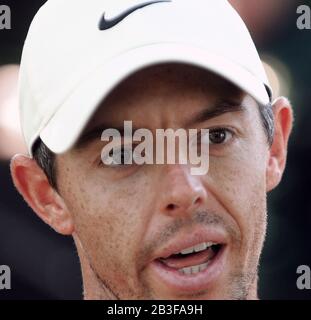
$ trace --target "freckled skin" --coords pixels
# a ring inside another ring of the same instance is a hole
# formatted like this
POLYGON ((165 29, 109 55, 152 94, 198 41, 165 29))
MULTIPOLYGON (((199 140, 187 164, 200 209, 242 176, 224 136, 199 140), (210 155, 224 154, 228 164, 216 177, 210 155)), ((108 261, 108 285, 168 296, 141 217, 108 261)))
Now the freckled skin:
POLYGON ((196 128, 233 127, 238 135, 225 147, 215 147, 210 150, 210 165, 208 174, 203 176, 190 176, 190 167, 177 165, 148 165, 127 169, 111 169, 98 164, 103 143, 99 139, 81 150, 73 149, 62 155, 57 156, 57 181, 59 192, 74 220, 74 236, 81 261, 85 293, 85 298, 156 299, 241 299, 257 297, 257 268, 266 230, 266 171, 269 147, 260 119, 256 102, 250 97, 218 77, 191 67, 168 66, 153 68, 139 72, 120 85, 104 102, 90 122, 88 129, 109 119, 109 123, 122 126, 124 120, 132 120, 135 126, 154 130, 158 128, 180 128, 184 122, 201 109, 210 106, 221 96, 239 97, 247 108, 244 113, 228 113, 202 123, 196 128), (229 252, 224 272, 215 284, 205 292, 188 295, 172 292, 156 279, 147 264, 155 249, 163 248, 166 240, 185 235, 199 223, 207 223, 209 212, 219 217, 219 224, 214 227, 225 229, 229 235, 229 252), (195 197, 200 197, 200 207, 191 208, 186 205, 195 197), (167 209, 170 204, 177 204, 180 210, 175 213, 167 209))

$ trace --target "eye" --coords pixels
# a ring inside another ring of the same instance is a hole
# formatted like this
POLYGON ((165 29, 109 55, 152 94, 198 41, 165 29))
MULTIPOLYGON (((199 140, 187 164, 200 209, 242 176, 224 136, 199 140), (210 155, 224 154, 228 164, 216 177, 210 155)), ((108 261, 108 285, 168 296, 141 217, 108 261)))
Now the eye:
POLYGON ((220 128, 218 129, 214 129, 210 130, 209 135, 209 143, 212 145, 219 144, 223 144, 227 142, 231 139, 232 139, 233 135, 232 131, 229 130, 224 128, 220 128))
POLYGON ((104 154, 102 154, 101 160, 101 164, 102 164, 108 167, 120 167, 128 165, 134 164, 133 157, 133 148, 129 146, 125 146, 123 145, 120 147, 111 149, 108 153, 104 154))

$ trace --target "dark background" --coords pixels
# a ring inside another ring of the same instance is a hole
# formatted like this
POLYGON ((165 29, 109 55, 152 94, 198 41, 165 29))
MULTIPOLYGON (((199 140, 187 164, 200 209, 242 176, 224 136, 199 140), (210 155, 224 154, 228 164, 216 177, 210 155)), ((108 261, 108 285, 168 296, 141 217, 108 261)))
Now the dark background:
MULTIPOLYGON (((297 15, 296 9, 299 4, 311 5, 310 1, 282 0, 279 8, 268 11, 269 2, 262 0, 253 1, 247 0, 233 1, 239 10, 252 2, 256 4, 240 11, 249 27, 261 53, 269 61, 274 61, 276 67, 280 63, 286 68, 287 80, 286 90, 281 88, 281 94, 288 94, 293 105, 296 119, 294 131, 290 142, 287 167, 283 180, 280 186, 268 196, 269 210, 269 219, 268 234, 262 258, 260 269, 259 295, 261 299, 311 299, 311 290, 298 290, 296 286, 297 275, 296 270, 298 266, 303 264, 311 266, 311 202, 310 191, 311 171, 309 167, 311 160, 311 30, 299 30, 296 26, 297 15), (266 11, 259 13, 263 7, 266 11)), ((0 165, 0 265, 9 265, 12 273, 12 290, 0 290, 0 299, 82 299, 82 284, 77 254, 71 238, 58 235, 39 220, 23 201, 12 185, 9 170, 9 160, 1 160, 0 165)), ((19 63, 23 44, 30 23, 37 10, 46 1, 33 0, 29 1, 0 1, 0 5, 5 4, 10 6, 12 13, 12 30, 0 31, 0 65, 19 63)), ((270 0, 270 4, 279 0, 270 0)))

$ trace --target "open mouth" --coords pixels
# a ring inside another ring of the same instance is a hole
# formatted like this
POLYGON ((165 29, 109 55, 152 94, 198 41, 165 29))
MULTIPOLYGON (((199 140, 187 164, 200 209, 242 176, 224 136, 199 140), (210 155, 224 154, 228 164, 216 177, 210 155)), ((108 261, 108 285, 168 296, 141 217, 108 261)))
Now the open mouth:
POLYGON ((193 275, 201 272, 207 269, 219 253, 224 245, 219 243, 207 242, 203 242, 194 246, 184 249, 177 253, 171 255, 165 258, 158 258, 157 260, 165 266, 169 268, 174 269, 181 274, 186 275, 193 275))
POLYGON ((225 270, 229 248, 227 240, 223 233, 220 233, 214 230, 209 230, 207 235, 206 231, 198 231, 189 236, 182 237, 173 241, 158 253, 150 265, 150 271, 155 282, 162 286, 164 285, 170 292, 177 295, 181 293, 188 294, 209 292, 207 291, 218 281, 225 270))

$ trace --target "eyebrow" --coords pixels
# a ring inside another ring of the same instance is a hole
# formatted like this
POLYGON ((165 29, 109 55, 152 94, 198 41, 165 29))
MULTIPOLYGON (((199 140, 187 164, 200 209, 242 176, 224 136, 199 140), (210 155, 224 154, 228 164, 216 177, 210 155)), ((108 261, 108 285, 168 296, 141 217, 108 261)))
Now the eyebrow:
MULTIPOLYGON (((194 116, 191 120, 186 123, 185 127, 190 127, 197 124, 207 121, 211 119, 219 116, 226 113, 237 112, 245 111, 245 106, 241 104, 241 101, 223 100, 214 105, 212 108, 205 109, 194 116)), ((110 129, 114 129, 120 132, 120 136, 124 136, 124 127, 117 127, 106 123, 97 126, 91 129, 82 135, 75 144, 74 149, 79 150, 86 146, 92 142, 97 139, 101 139, 102 134, 104 130, 110 129)), ((133 127, 132 130, 134 133, 138 128, 133 127)))
POLYGON ((242 112, 246 110, 246 108, 242 103, 241 101, 235 100, 223 100, 216 103, 213 108, 211 108, 205 109, 201 111, 192 119, 186 123, 186 127, 190 127, 190 126, 204 122, 216 117, 220 116, 226 113, 238 112, 242 112))
MULTIPOLYGON (((102 124, 95 127, 91 129, 85 133, 79 138, 74 147, 74 149, 79 150, 86 146, 92 142, 97 139, 101 139, 102 134, 104 130, 110 129, 114 129, 121 133, 119 134, 124 137, 124 127, 118 127, 105 123, 107 124, 102 124)), ((133 131, 136 131, 137 129, 133 127, 133 131)))

